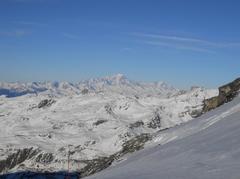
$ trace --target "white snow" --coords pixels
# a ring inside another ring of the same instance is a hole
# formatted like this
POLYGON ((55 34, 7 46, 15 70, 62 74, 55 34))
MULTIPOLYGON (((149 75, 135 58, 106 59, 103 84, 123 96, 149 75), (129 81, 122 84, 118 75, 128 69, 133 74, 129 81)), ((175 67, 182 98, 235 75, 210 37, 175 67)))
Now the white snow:
POLYGON ((149 142, 145 149, 133 154, 126 159, 103 171, 85 179, 122 179, 126 178, 151 179, 161 178, 174 179, 235 179, 239 178, 240 164, 240 122, 239 118, 240 114, 240 97, 238 97, 232 101, 196 119, 189 122, 162 132, 158 133, 153 140, 149 142))
MULTIPOLYGON (((218 94, 217 90, 208 90, 201 88, 195 88, 183 93, 167 84, 163 83, 141 83, 130 81, 123 75, 119 74, 115 76, 98 79, 93 79, 76 84, 72 84, 67 82, 53 83, 31 83, 26 84, 14 83, 9 84, 1 82, 0 86, 6 88, 11 89, 32 90, 32 86, 42 88, 46 88, 46 90, 37 94, 29 94, 17 97, 11 98, 0 96, 0 160, 5 159, 9 154, 14 153, 17 149, 34 147, 46 152, 53 153, 61 163, 52 163, 49 165, 39 167, 48 170, 65 170, 67 165, 67 153, 70 147, 76 151, 71 157, 72 159, 81 160, 98 158, 100 156, 108 156, 121 150, 122 144, 135 136, 144 133, 154 133, 161 129, 172 127, 188 121, 192 119, 191 112, 202 109, 202 103, 204 99, 209 98, 218 94), (147 124, 154 118, 157 113, 161 118, 161 127, 155 129, 149 128, 147 124), (37 106, 42 100, 51 98, 57 102, 48 107, 38 108, 37 106), (145 125, 130 129, 130 125, 138 121, 142 121, 145 125), (84 89, 88 89, 90 93, 84 94, 80 93, 84 89)), ((175 139, 176 135, 169 133, 166 137, 162 135, 154 140, 160 143, 175 139)), ((25 165, 33 168, 35 164, 30 161, 24 163, 25 165)), ((79 166, 72 163, 71 170, 76 170, 79 166)), ((207 127, 210 123, 204 125, 207 127)), ((18 170, 17 167, 12 170, 18 170)))

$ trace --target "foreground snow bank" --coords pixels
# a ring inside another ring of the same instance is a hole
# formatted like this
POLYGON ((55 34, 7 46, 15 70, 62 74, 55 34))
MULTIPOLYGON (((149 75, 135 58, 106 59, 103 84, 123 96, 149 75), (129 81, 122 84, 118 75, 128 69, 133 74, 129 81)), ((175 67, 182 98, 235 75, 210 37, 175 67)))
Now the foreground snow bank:
POLYGON ((240 178, 240 137, 240 97, 236 97, 233 101, 222 106, 192 121, 156 135, 154 142, 149 144, 149 147, 134 154, 126 160, 95 175, 86 178, 88 179, 122 179, 126 178, 151 179, 161 178, 174 179, 235 179, 240 178))

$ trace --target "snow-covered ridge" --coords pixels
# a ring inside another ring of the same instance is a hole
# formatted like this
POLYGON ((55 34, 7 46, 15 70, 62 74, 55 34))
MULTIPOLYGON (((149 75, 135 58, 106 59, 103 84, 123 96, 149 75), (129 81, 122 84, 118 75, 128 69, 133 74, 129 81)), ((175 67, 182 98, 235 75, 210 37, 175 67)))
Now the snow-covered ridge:
POLYGON ((162 178, 175 179, 181 178, 188 179, 224 179, 228 178, 235 179, 239 178, 239 174, 240 164, 239 155, 240 141, 239 137, 240 133, 240 122, 239 118, 240 114, 240 96, 237 96, 234 100, 226 104, 203 115, 197 119, 190 122, 167 131, 163 131, 157 134, 153 140, 147 144, 150 145, 145 149, 129 157, 124 159, 120 162, 116 162, 114 166, 101 172, 86 178, 89 179, 123 179, 127 178, 150 179, 162 178))
POLYGON ((57 96, 61 96, 65 95, 66 96, 80 94, 83 92, 105 92, 105 91, 117 93, 123 93, 131 95, 145 95, 149 94, 154 95, 166 95, 176 93, 178 90, 171 86, 163 82, 147 83, 137 82, 129 80, 125 76, 121 74, 116 74, 118 75, 109 76, 101 78, 98 78, 81 81, 77 83, 63 82, 32 82, 26 83, 14 82, 10 83, 4 82, 0 82, 0 95, 5 95, 8 97, 14 97, 23 95, 28 94, 34 94, 43 93, 52 95, 57 96))
POLYGON ((5 88, 23 90, 29 88, 30 93, 16 97, 9 98, 4 96, 0 96, 0 165, 0 173, 17 171, 21 170, 44 171, 54 171, 67 170, 68 163, 70 163, 70 171, 84 171, 86 176, 87 175, 104 168, 103 164, 113 160, 110 156, 120 156, 129 151, 136 150, 132 146, 132 142, 139 145, 138 139, 142 141, 141 146, 149 139, 151 135, 160 130, 166 129, 186 122, 201 114, 203 106, 203 100, 217 95, 219 91, 214 89, 210 90, 198 87, 195 87, 187 91, 180 91, 164 83, 140 83, 131 81, 119 74, 114 76, 97 79, 92 79, 76 84, 72 84, 67 82, 55 83, 29 83, 23 84, 19 83, 13 84, 1 83, 5 88), (47 89, 37 93, 36 89, 47 89), (69 152, 72 154, 68 159, 69 152), (100 165, 92 165, 97 163, 100 165))

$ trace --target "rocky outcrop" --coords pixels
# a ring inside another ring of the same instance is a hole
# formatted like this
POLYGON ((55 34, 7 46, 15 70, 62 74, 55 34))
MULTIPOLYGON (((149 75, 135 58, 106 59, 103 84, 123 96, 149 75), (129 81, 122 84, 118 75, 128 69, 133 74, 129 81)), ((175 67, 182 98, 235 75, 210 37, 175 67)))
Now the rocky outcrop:
POLYGON ((100 119, 93 123, 94 126, 97 126, 104 123, 108 121, 109 120, 104 119, 100 119))
POLYGON ((139 150, 144 148, 144 144, 148 141, 152 139, 152 136, 150 134, 144 133, 142 134, 137 136, 127 141, 122 145, 122 149, 117 155, 121 157, 122 156, 128 153, 131 153, 139 150))
MULTIPOLYGON (((19 167, 24 169, 29 167, 25 166, 25 161, 31 162, 37 165, 33 165, 38 167, 38 164, 48 165, 52 163, 54 159, 54 155, 51 153, 44 153, 40 150, 36 148, 35 150, 32 146, 31 148, 29 148, 19 149, 15 152, 9 155, 8 156, 5 160, 1 160, 0 163, 0 173, 5 173, 14 168, 15 167, 19 167)), ((34 170, 33 167, 32 169, 34 170)), ((1 175, 0 177, 1 179, 1 175)))
POLYGON ((25 149, 20 149, 18 150, 14 153, 8 156, 5 160, 1 160, 0 163, 0 173, 4 173, 2 172, 7 171, 13 168, 17 165, 20 164, 26 160, 30 159, 35 156, 39 153, 39 150, 31 148, 23 148, 25 149))
POLYGON ((104 107, 107 113, 111 115, 114 114, 112 108, 110 104, 106 104, 104 107))
POLYGON ((219 95, 215 97, 205 100, 204 101, 203 113, 204 113, 213 109, 214 109, 219 106, 230 101, 239 93, 240 87, 240 78, 239 78, 235 80, 234 81, 223 86, 219 87, 219 95))
MULTIPOLYGON (((7 157, 7 159, 0 161, 0 173, 6 173, 13 168, 20 165, 24 169, 29 169, 25 172, 15 173, 12 174, 13 178, 19 178, 19 176, 29 176, 30 173, 27 171, 32 171, 31 175, 36 177, 43 176, 56 176, 56 174, 61 176, 68 175, 68 173, 45 173, 43 173, 47 171, 39 169, 37 171, 33 168, 29 168, 23 163, 26 161, 32 161, 38 168, 38 164, 49 165, 54 162, 63 162, 55 160, 54 154, 50 153, 44 153, 38 149, 30 148, 26 148, 24 149, 20 149, 15 152, 7 157)), ((96 158, 91 160, 72 160, 69 162, 74 162, 80 164, 84 164, 84 167, 76 171, 72 176, 77 176, 81 178, 93 174, 102 170, 108 167, 115 161, 119 159, 125 155, 139 150, 144 148, 144 144, 148 141, 152 139, 151 135, 146 133, 142 133, 144 134, 138 135, 127 141, 122 144, 122 149, 118 152, 109 156, 96 158)), ((11 176, 10 174, 5 176, 11 176)), ((0 175, 0 179, 1 177, 4 175, 0 175)))
POLYGON ((196 109, 191 111, 190 110, 189 114, 192 118, 196 118, 200 116, 202 114, 202 110, 200 109, 196 109))
POLYGON ((35 161, 39 163, 46 164, 48 164, 52 162, 54 158, 53 154, 51 153, 42 153, 37 156, 35 161))
POLYGON ((113 118, 118 118, 118 117, 114 112, 112 106, 110 104, 106 104, 104 107, 107 114, 111 115, 113 118))
POLYGON ((134 152, 140 150, 144 148, 144 144, 148 141, 152 139, 152 136, 149 134, 145 133, 137 136, 125 142, 122 146, 122 150, 108 157, 99 157, 98 159, 81 161, 81 162, 86 164, 86 166, 79 171, 81 177, 89 176, 90 175, 100 171, 108 167, 116 160, 117 160, 126 154, 134 152))
POLYGON ((136 121, 136 122, 129 125, 129 128, 132 129, 140 127, 144 125, 144 122, 140 120, 141 121, 136 121))
POLYGON ((147 125, 148 127, 154 129, 162 127, 161 126, 161 118, 158 112, 155 112, 154 116, 153 117, 149 123, 147 125))
POLYGON ((51 99, 46 99, 42 100, 38 105, 38 108, 42 108, 51 106, 52 104, 56 102, 55 100, 51 99))
POLYGON ((80 92, 84 95, 89 93, 89 90, 85 88, 86 89, 84 89, 80 92))
POLYGON ((110 166, 114 160, 114 155, 112 155, 108 157, 100 157, 97 159, 81 161, 81 163, 85 163, 86 165, 85 167, 81 169, 79 173, 81 178, 84 177, 91 175, 100 171, 110 166))

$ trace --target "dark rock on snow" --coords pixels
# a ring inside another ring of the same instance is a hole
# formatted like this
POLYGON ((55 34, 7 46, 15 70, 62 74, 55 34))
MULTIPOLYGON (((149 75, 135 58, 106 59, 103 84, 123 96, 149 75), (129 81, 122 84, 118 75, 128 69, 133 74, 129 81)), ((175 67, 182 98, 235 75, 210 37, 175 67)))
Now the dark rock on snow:
POLYGON ((158 112, 157 111, 154 115, 154 116, 151 120, 147 125, 148 127, 154 129, 162 127, 161 126, 161 118, 158 112))
POLYGON ((48 107, 52 105, 52 104, 56 102, 55 100, 51 99, 46 99, 42 100, 38 105, 38 108, 48 107))
POLYGON ((238 78, 232 82, 229 83, 223 86, 219 87, 219 95, 215 97, 205 100, 204 101, 203 113, 204 113, 213 109, 214 109, 219 106, 225 103, 229 102, 239 93, 240 87, 240 78, 238 78))

